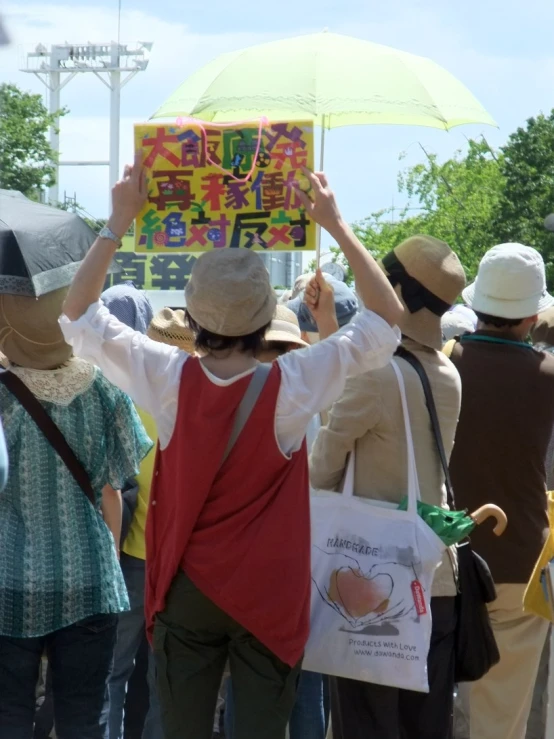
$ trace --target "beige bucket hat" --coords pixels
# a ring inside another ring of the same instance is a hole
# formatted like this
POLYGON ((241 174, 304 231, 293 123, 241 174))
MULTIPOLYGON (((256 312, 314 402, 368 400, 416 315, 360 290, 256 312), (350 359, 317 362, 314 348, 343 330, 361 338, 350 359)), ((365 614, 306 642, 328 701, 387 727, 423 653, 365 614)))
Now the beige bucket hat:
POLYGON ((201 328, 218 335, 228 337, 241 337, 255 332, 271 322, 277 302, 277 297, 271 286, 268 272, 262 260, 257 254, 246 249, 234 249, 228 248, 205 253, 195 263, 185 290, 185 297, 187 310, 192 318, 201 328))
POLYGON ((266 342, 277 342, 296 345, 300 347, 306 347, 310 345, 302 339, 298 320, 294 312, 279 303, 276 307, 274 315, 269 328, 264 337, 266 342))
POLYGON ((438 350, 442 348, 441 318, 457 300, 466 284, 465 272, 457 256, 446 243, 430 236, 418 235, 406 240, 383 258, 381 264, 405 308, 404 314, 399 326, 403 334, 421 344, 438 350))
POLYGON ((46 294, 38 298, 5 294, 0 294, 0 353, 6 356, 10 363, 31 369, 46 370, 61 366, 72 357, 72 348, 65 341, 58 320, 63 311, 63 304, 68 291, 67 287, 46 294))
POLYGON ((147 330, 147 336, 153 340, 175 346, 185 351, 190 354, 194 354, 195 350, 195 338, 193 332, 187 322, 184 311, 180 309, 173 310, 167 306, 155 314, 151 321, 147 330))

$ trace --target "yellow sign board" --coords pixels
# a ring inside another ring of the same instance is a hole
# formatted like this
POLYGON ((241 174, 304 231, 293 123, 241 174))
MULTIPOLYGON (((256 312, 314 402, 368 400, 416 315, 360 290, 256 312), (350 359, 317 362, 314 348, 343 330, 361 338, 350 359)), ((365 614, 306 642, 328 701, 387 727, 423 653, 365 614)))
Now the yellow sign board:
POLYGON ((316 227, 304 212, 296 187, 307 189, 307 182, 301 171, 302 166, 314 169, 313 127, 311 123, 253 123, 224 125, 204 124, 191 119, 179 125, 140 124, 135 126, 135 150, 141 150, 148 179, 149 199, 135 223, 135 252, 140 253, 197 253, 219 248, 248 248, 260 251, 307 251, 315 249, 316 227))
POLYGON ((138 290, 176 290, 182 292, 190 276, 191 271, 196 261, 196 255, 184 253, 168 253, 160 254, 153 252, 147 253, 134 253, 134 237, 127 236, 123 238, 123 247, 115 253, 114 259, 120 265, 122 272, 108 275, 104 289, 130 280, 138 290))

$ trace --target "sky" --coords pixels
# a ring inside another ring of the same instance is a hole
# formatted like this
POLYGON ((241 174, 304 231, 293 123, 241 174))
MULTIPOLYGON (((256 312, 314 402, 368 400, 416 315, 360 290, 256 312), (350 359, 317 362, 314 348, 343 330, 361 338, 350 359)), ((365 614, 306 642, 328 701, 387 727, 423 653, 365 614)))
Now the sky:
MULTIPOLYGON (((529 117, 554 108, 554 2, 547 0, 465 0, 464 4, 439 0, 397 0, 387 3, 370 0, 274 0, 265 6, 260 0, 244 0, 236 6, 222 0, 190 4, 180 0, 166 0, 158 3, 145 0, 121 0, 120 41, 134 46, 139 41, 153 42, 149 68, 135 77, 121 92, 121 165, 132 158, 132 124, 146 120, 189 74, 221 53, 273 39, 324 30, 348 34, 432 58, 464 83, 497 121, 499 128, 466 126, 446 131, 402 126, 362 126, 334 129, 327 136, 325 169, 346 219, 352 222, 380 209, 405 204, 405 197, 397 192, 398 171, 423 159, 420 145, 446 159, 466 144, 467 137, 484 135, 492 146, 501 146, 511 132, 529 117)), ((0 50, 0 82, 11 82, 34 92, 45 93, 45 87, 32 75, 18 71, 25 66, 26 54, 39 43, 105 43, 118 38, 118 0, 27 1, 18 3, 0 0, 0 10, 12 43, 0 50)), ((94 75, 81 75, 62 90, 61 102, 71 110, 61 124, 61 159, 107 160, 109 149, 109 92, 94 75)), ((60 168, 60 193, 74 197, 92 215, 105 218, 109 206, 108 167, 60 168)))

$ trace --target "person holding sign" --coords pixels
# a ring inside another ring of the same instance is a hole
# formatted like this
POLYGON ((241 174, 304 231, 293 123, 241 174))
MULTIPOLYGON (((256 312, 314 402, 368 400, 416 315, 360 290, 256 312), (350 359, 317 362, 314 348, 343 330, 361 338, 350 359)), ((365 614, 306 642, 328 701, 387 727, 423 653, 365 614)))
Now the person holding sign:
POLYGON ((172 346, 159 344, 121 324, 98 302, 108 267, 121 238, 145 202, 147 194, 140 155, 113 189, 113 212, 106 227, 88 253, 72 283, 60 321, 65 335, 77 353, 97 363, 109 378, 155 418, 160 436, 147 525, 146 618, 157 661, 159 691, 166 739, 211 739, 215 706, 225 663, 229 659, 234 686, 236 739, 284 739, 308 634, 311 584, 308 464, 304 436, 313 415, 329 407, 342 394, 347 378, 388 364, 397 347, 400 333, 394 329, 404 310, 383 272, 343 220, 325 176, 307 171, 312 198, 300 192, 308 218, 315 220, 335 238, 353 269, 365 309, 346 327, 319 344, 284 355, 271 365, 261 365, 255 358, 275 311, 276 297, 262 259, 248 249, 217 249, 198 258, 185 291, 188 321, 196 336, 196 348, 206 354, 200 360, 172 346))

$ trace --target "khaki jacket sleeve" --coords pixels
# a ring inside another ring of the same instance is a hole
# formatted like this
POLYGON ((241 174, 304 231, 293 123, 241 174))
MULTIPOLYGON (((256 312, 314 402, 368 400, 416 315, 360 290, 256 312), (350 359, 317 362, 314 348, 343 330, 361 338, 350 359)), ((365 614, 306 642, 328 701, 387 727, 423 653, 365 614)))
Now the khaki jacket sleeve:
POLYGON ((348 380, 343 395, 333 406, 329 416, 328 425, 321 429, 314 444, 310 458, 310 477, 313 488, 324 490, 333 490, 338 487, 343 477, 348 456, 353 449, 357 440, 361 438, 378 424, 381 417, 382 405, 378 372, 371 372, 348 380))

